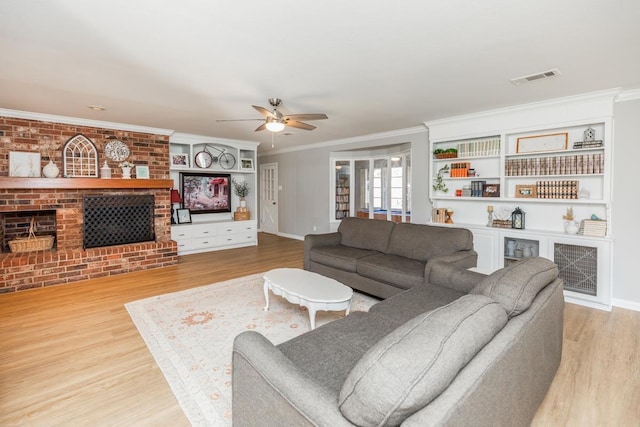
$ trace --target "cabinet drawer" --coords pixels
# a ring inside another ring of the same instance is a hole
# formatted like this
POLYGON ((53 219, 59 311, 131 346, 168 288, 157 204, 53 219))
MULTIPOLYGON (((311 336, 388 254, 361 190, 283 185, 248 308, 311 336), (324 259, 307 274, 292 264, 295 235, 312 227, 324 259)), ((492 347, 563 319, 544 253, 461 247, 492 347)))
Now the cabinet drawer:
POLYGON ((177 241, 188 239, 191 237, 191 229, 185 227, 185 228, 181 227, 175 228, 177 227, 172 227, 171 230, 171 239, 177 241))
POLYGON ((218 236, 218 244, 222 246, 223 245, 231 245, 250 242, 255 242, 256 238, 256 233, 241 233, 237 234, 232 234, 224 236, 218 236))
POLYGON ((240 233, 244 233, 250 231, 256 231, 256 221, 238 221, 238 222, 220 225, 219 230, 219 235, 227 235, 240 233))
POLYGON ((217 242, 215 236, 211 236, 209 237, 195 238, 190 241, 191 245, 190 249, 195 249, 212 247, 216 246, 217 242))
POLYGON ((202 228, 194 229, 192 232, 191 237, 196 238, 205 238, 210 237, 213 239, 217 234, 216 229, 212 227, 208 228, 202 228))

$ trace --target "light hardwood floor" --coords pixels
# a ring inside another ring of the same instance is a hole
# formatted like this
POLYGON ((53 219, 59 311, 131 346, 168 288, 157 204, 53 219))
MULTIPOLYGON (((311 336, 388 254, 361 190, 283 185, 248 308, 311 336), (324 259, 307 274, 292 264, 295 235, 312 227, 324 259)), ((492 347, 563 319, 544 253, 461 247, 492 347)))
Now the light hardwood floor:
MULTIPOLYGON (((0 426, 189 426, 188 422, 124 307, 126 302, 265 271, 275 267, 302 267, 302 242, 260 233, 260 246, 181 257, 179 265, 165 269, 153 270, 0 296, 0 426)), ((639 426, 640 420, 640 313, 619 309, 609 313, 568 304, 565 310, 565 333, 563 361, 552 387, 534 422, 534 426, 639 426)))

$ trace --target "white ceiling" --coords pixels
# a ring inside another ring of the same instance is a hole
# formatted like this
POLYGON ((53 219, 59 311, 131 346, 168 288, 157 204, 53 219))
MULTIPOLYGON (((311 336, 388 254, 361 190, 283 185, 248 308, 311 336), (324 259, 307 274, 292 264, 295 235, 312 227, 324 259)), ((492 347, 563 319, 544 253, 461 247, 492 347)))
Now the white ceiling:
POLYGON ((273 1, 153 0, 1 0, 0 5, 0 108, 19 110, 162 128, 196 134, 262 142, 260 151, 271 150, 271 135, 268 131, 254 132, 260 121, 216 123, 217 119, 261 118, 251 104, 267 107, 270 96, 284 99, 280 110, 285 114, 323 112, 330 120, 309 122, 318 127, 313 131, 286 129, 291 135, 277 137, 276 149, 403 129, 421 125, 425 121, 546 99, 614 88, 635 89, 640 87, 640 2, 636 0, 457 0, 443 1, 425 0, 385 1, 377 0, 273 1), (561 77, 514 86, 509 79, 558 67, 561 77), (88 105, 102 105, 108 110, 100 112, 89 110, 88 105))

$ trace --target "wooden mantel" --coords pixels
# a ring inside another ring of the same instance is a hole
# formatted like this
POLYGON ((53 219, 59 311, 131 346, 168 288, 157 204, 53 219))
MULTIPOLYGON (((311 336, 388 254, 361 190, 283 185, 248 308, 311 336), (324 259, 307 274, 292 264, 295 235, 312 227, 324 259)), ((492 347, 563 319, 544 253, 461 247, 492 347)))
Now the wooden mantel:
POLYGON ((173 180, 169 179, 112 179, 90 178, 44 178, 0 177, 0 189, 152 189, 173 188, 173 180))

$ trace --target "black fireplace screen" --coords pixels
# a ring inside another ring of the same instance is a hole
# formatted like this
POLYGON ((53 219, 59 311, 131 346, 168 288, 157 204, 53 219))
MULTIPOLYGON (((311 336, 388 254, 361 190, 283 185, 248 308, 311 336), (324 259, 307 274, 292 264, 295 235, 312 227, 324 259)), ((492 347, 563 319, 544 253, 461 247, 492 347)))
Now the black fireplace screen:
POLYGON ((155 241, 154 222, 154 195, 114 195, 112 196, 84 196, 83 211, 83 242, 84 248, 91 248, 151 241, 155 241))

